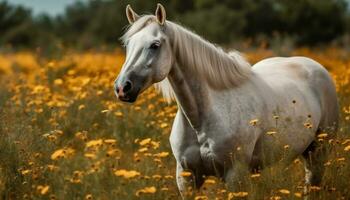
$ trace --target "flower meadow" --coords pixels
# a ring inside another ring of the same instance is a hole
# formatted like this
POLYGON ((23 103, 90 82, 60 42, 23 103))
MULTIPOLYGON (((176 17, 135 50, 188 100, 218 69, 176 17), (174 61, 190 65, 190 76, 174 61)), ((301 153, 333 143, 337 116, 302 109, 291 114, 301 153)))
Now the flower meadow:
MULTIPOLYGON (((13 53, 0 53, 0 199, 87 199, 181 199, 176 184, 175 170, 176 166, 168 141, 174 116, 177 110, 175 102, 170 104, 157 93, 153 87, 145 91, 133 105, 119 102, 114 95, 113 83, 124 61, 124 53, 119 49, 112 51, 92 51, 80 52, 67 50, 61 53, 46 56, 38 50, 30 52, 24 51, 13 53)), ((297 158, 289 165, 278 165, 247 174, 235 191, 229 191, 222 181, 213 177, 207 177, 203 187, 198 191, 188 188, 187 196, 191 199, 201 200, 212 199, 301 199, 307 196, 311 199, 350 199, 350 62, 349 51, 339 48, 331 48, 320 50, 313 50, 306 48, 291 50, 285 55, 301 55, 310 57, 319 62, 329 70, 336 83, 341 112, 339 130, 336 134, 324 132, 316 138, 326 149, 329 155, 325 160, 326 172, 321 186, 311 186, 304 192, 304 170, 302 158, 297 158)), ((274 51, 261 48, 245 52, 247 59, 253 64, 264 58, 277 55, 274 51)), ((259 119, 247 122, 247 126, 256 125, 259 119)), ((184 172, 180 176, 192 176, 191 172, 184 172)), ((265 134, 273 136, 273 131, 265 134)))

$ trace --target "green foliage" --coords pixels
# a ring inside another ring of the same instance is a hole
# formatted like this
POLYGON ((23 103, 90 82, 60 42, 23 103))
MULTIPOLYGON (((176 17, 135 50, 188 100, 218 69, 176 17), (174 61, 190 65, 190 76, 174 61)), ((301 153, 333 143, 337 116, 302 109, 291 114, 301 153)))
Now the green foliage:
POLYGON ((125 6, 130 3, 135 11, 141 14, 153 14, 156 5, 159 1, 166 7, 168 19, 181 23, 193 30, 207 39, 216 43, 227 44, 248 38, 257 38, 261 36, 273 40, 276 34, 288 38, 293 38, 298 45, 312 45, 329 42, 340 37, 349 32, 349 14, 345 0, 298 0, 294 1, 282 0, 223 0, 219 1, 209 0, 184 0, 160 1, 152 0, 146 1, 124 0, 113 0, 109 1, 97 0, 95 1, 78 1, 69 6, 61 16, 51 17, 44 15, 32 18, 30 10, 19 6, 13 6, 6 2, 0 2, 0 45, 9 44, 16 47, 24 46, 29 47, 68 46, 86 48, 97 47, 101 45, 113 46, 118 44, 118 38, 122 35, 124 28, 128 25, 125 15, 125 6))

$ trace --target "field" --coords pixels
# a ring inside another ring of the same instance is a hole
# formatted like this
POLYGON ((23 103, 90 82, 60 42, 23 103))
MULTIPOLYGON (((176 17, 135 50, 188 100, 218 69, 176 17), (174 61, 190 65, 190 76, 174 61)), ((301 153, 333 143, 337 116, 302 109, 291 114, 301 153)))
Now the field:
MULTIPOLYGON (((125 104, 117 101, 113 89, 113 83, 124 60, 124 54, 119 50, 108 52, 95 51, 85 52, 66 51, 62 53, 48 56, 38 50, 32 52, 0 53, 0 199, 162 199, 180 199, 175 180, 175 161, 172 155, 168 140, 174 115, 177 109, 176 104, 169 104, 152 88, 143 93, 134 105, 125 104)), ((322 133, 317 141, 325 146, 330 154, 325 163, 326 169, 323 184, 319 187, 310 187, 308 193, 311 199, 350 199, 350 59, 348 51, 335 48, 313 51, 307 48, 293 50, 283 54, 309 56, 324 65, 331 73, 336 83, 341 109, 341 124, 337 135, 322 133)), ((302 159, 297 159, 286 168, 274 167, 251 174, 247 174, 237 191, 228 191, 220 180, 209 176, 200 191, 188 191, 189 195, 196 199, 303 199, 304 173, 302 159)), ((254 63, 263 58, 279 54, 270 50, 261 48, 245 52, 249 62, 254 63)))

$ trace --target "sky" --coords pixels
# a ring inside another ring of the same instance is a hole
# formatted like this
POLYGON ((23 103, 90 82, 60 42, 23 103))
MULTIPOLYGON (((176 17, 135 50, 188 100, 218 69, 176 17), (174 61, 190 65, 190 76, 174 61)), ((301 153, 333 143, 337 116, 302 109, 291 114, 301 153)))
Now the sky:
POLYGON ((64 13, 65 8, 66 6, 75 2, 79 0, 0 0, 0 2, 2 1, 6 1, 11 4, 13 4, 22 5, 26 7, 31 8, 34 15, 37 15, 41 13, 45 13, 53 16, 64 13))
MULTIPOLYGON (((0 2, 2 1, 6 1, 12 4, 18 4, 32 9, 34 15, 37 15, 41 13, 45 13, 53 16, 64 13, 65 8, 66 6, 75 2, 79 0, 0 0, 0 2)), ((350 0, 345 0, 349 3, 348 4, 350 10, 350 0)), ((81 1, 88 1, 86 0, 80 0, 81 1)))

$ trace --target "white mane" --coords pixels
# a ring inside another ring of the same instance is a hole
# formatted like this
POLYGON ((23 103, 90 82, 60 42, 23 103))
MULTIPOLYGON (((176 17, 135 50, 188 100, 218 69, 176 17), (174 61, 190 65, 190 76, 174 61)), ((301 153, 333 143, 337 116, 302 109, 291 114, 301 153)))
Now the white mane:
MULTIPOLYGON (((217 47, 204 39, 185 28, 179 25, 169 21, 166 21, 165 30, 169 38, 177 61, 180 66, 187 67, 193 70, 194 73, 205 79, 212 88, 217 89, 224 89, 231 88, 238 85, 248 78, 251 73, 251 66, 239 53, 235 51, 228 53, 224 52, 221 48, 217 47)), ((151 15, 147 15, 142 17, 133 24, 124 35, 122 38, 124 45, 130 37, 142 29, 150 23, 155 21, 155 17, 151 15)), ((159 83, 155 84, 156 88, 162 92, 164 97, 170 100, 174 98, 173 90, 167 78, 159 83)))

